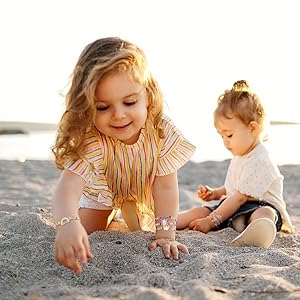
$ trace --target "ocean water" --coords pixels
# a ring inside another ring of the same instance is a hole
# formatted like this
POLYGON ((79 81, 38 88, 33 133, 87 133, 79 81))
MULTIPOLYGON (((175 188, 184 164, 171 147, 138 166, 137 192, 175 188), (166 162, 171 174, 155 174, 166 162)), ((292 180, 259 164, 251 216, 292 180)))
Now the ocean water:
POLYGON ((18 134, 0 135, 0 159, 9 160, 18 160, 22 161, 29 160, 46 160, 54 158, 51 153, 51 147, 54 143, 55 139, 55 131, 34 131, 27 134, 18 134))
MULTIPOLYGON (((27 134, 5 135, 0 135, 0 159, 9 160, 17 160, 21 161, 30 160, 42 160, 53 159, 50 147, 54 144, 55 136, 55 131, 35 131, 27 134)), ((300 144, 297 140, 300 135, 300 125, 278 125, 270 127, 269 135, 269 139, 266 144, 275 161, 280 165, 289 164, 300 164, 300 144)), ((207 131, 205 136, 201 135, 201 137, 195 135, 195 137, 190 139, 197 148, 192 160, 196 162, 200 162, 208 160, 217 161, 221 161, 232 157, 230 152, 223 146, 222 141, 218 134, 213 130, 207 131)))

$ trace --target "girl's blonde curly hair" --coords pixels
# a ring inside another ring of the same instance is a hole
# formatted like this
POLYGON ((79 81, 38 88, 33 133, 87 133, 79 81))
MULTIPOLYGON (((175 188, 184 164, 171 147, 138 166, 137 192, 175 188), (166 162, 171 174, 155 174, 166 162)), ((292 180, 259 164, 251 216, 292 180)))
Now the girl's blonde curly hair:
POLYGON ((94 128, 94 120, 96 112, 95 100, 95 95, 96 87, 103 78, 115 72, 128 72, 132 79, 143 85, 146 91, 148 103, 148 114, 146 124, 146 130, 151 129, 157 129, 161 139, 164 135, 163 129, 161 125, 163 112, 163 98, 161 90, 157 82, 148 69, 147 60, 143 51, 134 44, 116 37, 109 37, 96 40, 85 47, 80 56, 72 74, 71 85, 66 97, 65 105, 66 109, 62 116, 60 121, 55 144, 52 148, 55 158, 55 162, 58 168, 63 169, 63 163, 68 159, 78 159, 82 154, 82 146, 86 132, 94 128))

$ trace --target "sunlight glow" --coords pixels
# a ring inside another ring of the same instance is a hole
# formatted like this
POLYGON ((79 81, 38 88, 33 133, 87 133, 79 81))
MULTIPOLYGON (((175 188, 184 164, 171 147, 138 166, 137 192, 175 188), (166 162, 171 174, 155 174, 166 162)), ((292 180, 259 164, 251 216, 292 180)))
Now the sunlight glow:
POLYGON ((245 79, 250 83, 250 88, 257 93, 265 105, 270 120, 300 122, 298 110, 299 97, 300 41, 300 1, 261 0, 215 0, 209 1, 185 0, 152 0, 150 5, 143 4, 138 0, 85 1, 81 0, 48 0, 44 1, 32 0, 11 0, 0 2, 0 29, 2 46, 0 60, 1 102, 0 121, 15 121, 58 122, 63 110, 64 100, 60 93, 69 82, 69 77, 80 53, 86 44, 98 38, 106 36, 119 36, 138 44, 145 52, 148 57, 151 70, 157 78, 164 92, 168 112, 185 135, 190 139, 199 143, 204 131, 213 132, 212 113, 217 97, 226 89, 230 88, 236 80, 245 79))

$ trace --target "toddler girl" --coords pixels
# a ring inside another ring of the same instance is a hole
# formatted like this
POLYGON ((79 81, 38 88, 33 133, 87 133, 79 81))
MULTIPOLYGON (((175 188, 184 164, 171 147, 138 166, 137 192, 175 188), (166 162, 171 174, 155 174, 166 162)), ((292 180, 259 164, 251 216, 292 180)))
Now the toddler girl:
POLYGON ((163 114, 163 97, 158 84, 148 68, 145 55, 139 47, 123 39, 111 37, 97 40, 85 47, 74 69, 71 85, 66 98, 66 109, 61 119, 55 146, 53 148, 57 165, 62 171, 54 196, 52 210, 57 232, 55 243, 55 254, 57 262, 79 274, 82 270, 81 265, 85 265, 92 256, 88 240, 88 234, 98 230, 105 230, 118 210, 122 211, 124 219, 130 230, 141 230, 155 232, 155 238, 149 245, 150 251, 160 245, 166 258, 172 257, 178 260, 178 250, 188 253, 186 246, 175 241, 175 235, 179 195, 178 191, 177 170, 189 160, 195 150, 193 145, 185 139, 169 118, 163 114))
POLYGON ((227 91, 219 97, 214 114, 214 124, 223 141, 225 146, 234 156, 229 166, 224 186, 214 189, 207 186, 199 186, 198 196, 205 201, 220 200, 219 204, 215 206, 206 206, 194 208, 179 214, 177 228, 181 229, 188 228, 206 233, 214 229, 220 229, 230 226, 241 233, 231 242, 231 246, 239 246, 250 245, 267 248, 271 245, 278 231, 295 232, 290 220, 283 197, 283 178, 277 166, 271 159, 267 150, 261 141, 261 135, 264 129, 265 111, 257 95, 249 91, 249 85, 245 80, 235 82, 233 88, 227 91))

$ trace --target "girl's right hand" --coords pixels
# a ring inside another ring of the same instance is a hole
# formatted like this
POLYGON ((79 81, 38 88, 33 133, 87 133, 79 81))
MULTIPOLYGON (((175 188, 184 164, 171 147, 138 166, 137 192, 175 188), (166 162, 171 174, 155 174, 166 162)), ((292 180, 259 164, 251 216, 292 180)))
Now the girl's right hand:
POLYGON ((56 260, 59 264, 64 266, 72 270, 79 275, 82 271, 82 266, 87 264, 87 261, 93 257, 92 252, 91 254, 87 233, 83 226, 80 222, 71 222, 57 228, 57 232, 54 247, 55 256, 56 260))
POLYGON ((200 185, 197 192, 199 198, 200 198, 205 201, 209 201, 214 200, 216 199, 214 191, 215 190, 207 185, 200 185))

